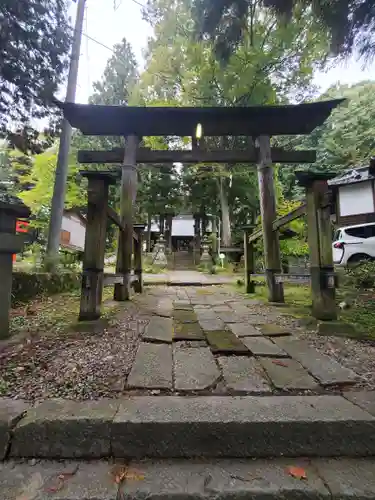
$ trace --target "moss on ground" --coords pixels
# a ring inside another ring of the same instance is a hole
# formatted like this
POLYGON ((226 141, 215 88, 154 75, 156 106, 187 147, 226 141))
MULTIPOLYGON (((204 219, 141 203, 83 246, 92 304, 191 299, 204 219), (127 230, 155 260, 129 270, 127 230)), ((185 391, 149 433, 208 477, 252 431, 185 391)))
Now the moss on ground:
MULTIPOLYGON (((23 306, 12 309, 10 316, 10 331, 12 336, 17 335, 26 336, 49 335, 57 335, 75 327, 77 324, 80 302, 80 290, 73 290, 73 291, 48 297, 44 297, 34 300, 23 306)), ((104 289, 101 321, 108 319, 115 311, 119 307, 123 307, 123 304, 120 305, 111 301, 107 303, 105 301, 112 298, 113 292, 112 287, 104 289)))
POLYGON ((216 331, 206 331, 205 335, 213 353, 238 353, 249 354, 249 351, 246 347, 231 331, 223 330, 216 331))
POLYGON ((204 340, 205 338, 203 331, 198 323, 182 323, 174 322, 173 332, 173 336, 174 340, 204 340))

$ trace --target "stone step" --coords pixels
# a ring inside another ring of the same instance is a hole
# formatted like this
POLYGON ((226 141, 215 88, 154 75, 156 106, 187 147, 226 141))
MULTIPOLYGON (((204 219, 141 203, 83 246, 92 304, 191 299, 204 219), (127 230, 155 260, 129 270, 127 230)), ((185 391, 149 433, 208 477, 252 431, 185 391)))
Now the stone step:
POLYGON ((86 462, 82 461, 67 462, 59 461, 33 461, 17 462, 9 461, 0 465, 1 498, 5 500, 115 500, 119 499, 138 500, 168 500, 173 499, 200 500, 289 499, 319 500, 342 499, 353 500, 374 498, 375 484, 375 459, 330 459, 318 458, 310 461, 299 457, 291 459, 259 460, 207 460, 203 462, 198 460, 169 460, 130 462, 126 465, 103 460, 86 462))
POLYGON ((375 417, 343 397, 338 395, 310 396, 188 396, 155 396, 137 396, 116 400, 106 400, 77 402, 66 400, 50 400, 28 408, 17 401, 8 400, 7 404, 0 403, 0 442, 3 456, 7 453, 11 458, 90 459, 110 457, 121 459, 209 457, 220 457, 255 458, 304 456, 309 457, 353 457, 375 455, 375 417))

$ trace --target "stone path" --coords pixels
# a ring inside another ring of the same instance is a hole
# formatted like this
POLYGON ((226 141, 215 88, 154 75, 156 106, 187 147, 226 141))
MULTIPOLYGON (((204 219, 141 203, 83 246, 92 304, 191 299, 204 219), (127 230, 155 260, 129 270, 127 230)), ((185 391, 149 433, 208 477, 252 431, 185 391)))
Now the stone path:
POLYGON ((148 292, 154 299, 153 315, 145 330, 126 384, 127 391, 137 390, 137 394, 162 394, 209 393, 223 395, 245 394, 249 395, 294 393, 299 394, 322 394, 329 388, 344 388, 359 381, 357 375, 326 355, 320 353, 305 341, 300 339, 292 327, 285 327, 280 320, 281 309, 262 316, 252 300, 228 286, 188 286, 151 287, 148 292))
POLYGON ((145 284, 168 284, 177 286, 181 284, 187 284, 194 285, 226 284, 235 283, 238 278, 230 275, 226 276, 218 275, 206 275, 194 270, 180 270, 176 271, 167 271, 163 273, 155 274, 144 274, 144 280, 145 284))

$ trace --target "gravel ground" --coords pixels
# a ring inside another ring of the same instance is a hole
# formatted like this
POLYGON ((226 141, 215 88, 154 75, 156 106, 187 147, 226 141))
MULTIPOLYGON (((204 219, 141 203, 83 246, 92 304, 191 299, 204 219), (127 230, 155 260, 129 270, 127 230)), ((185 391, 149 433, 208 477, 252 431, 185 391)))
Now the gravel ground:
POLYGON ((327 337, 318 336, 313 333, 300 335, 310 341, 308 342, 321 352, 326 354, 337 360, 341 364, 353 370, 364 379, 349 389, 354 390, 359 388, 363 388, 367 390, 375 390, 375 347, 374 342, 357 340, 331 336, 327 337))
POLYGON ((33 401, 56 397, 83 400, 105 397, 115 397, 123 390, 126 377, 129 372, 137 350, 140 335, 148 321, 147 317, 141 314, 133 307, 120 314, 111 322, 111 326, 99 333, 77 333, 54 337, 49 336, 36 339, 29 339, 16 346, 12 346, 0 355, 0 395, 33 401))
POLYGON ((321 336, 316 334, 312 331, 308 332, 302 327, 298 326, 298 321, 291 317, 283 314, 283 308, 272 307, 265 304, 256 304, 251 306, 255 313, 267 317, 270 313, 274 314, 278 311, 280 324, 292 327, 294 333, 298 333, 300 337, 308 342, 319 351, 330 356, 341 364, 357 373, 363 379, 358 383, 345 390, 356 390, 360 388, 368 390, 375 390, 375 341, 369 341, 350 339, 342 337, 326 336, 321 336))

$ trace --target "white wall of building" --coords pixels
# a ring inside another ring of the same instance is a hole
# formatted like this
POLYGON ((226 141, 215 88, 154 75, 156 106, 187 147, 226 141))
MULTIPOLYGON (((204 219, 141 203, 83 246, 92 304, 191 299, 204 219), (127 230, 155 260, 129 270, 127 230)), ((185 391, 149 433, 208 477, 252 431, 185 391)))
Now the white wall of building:
POLYGON ((81 219, 77 216, 73 214, 64 214, 62 224, 62 230, 70 233, 70 239, 69 244, 81 250, 84 250, 85 234, 86 229, 85 225, 81 219))
POLYGON ((339 192, 340 216, 346 216, 370 213, 374 212, 374 201, 372 185, 372 181, 366 181, 339 187, 339 192))

